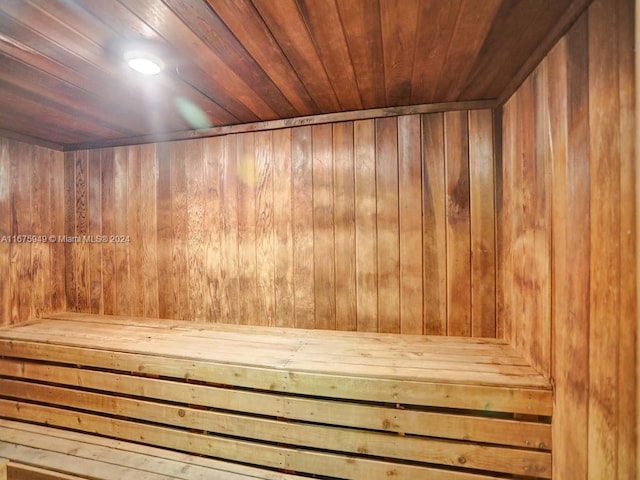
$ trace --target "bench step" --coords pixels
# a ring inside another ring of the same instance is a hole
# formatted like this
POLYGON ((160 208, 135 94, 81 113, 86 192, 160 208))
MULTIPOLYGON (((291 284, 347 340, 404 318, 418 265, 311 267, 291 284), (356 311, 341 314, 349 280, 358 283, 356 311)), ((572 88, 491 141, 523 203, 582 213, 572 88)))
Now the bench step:
POLYGON ((48 427, 0 419, 0 457, 8 460, 6 467, 9 480, 82 479, 125 480, 302 480, 303 477, 275 472, 174 452, 168 450, 48 427))
POLYGON ((409 336, 264 328, 73 314, 64 314, 0 330, 0 416, 70 429, 273 469, 329 478, 383 478, 477 480, 520 474, 531 478, 550 478, 552 393, 549 384, 503 342, 484 339, 409 336))

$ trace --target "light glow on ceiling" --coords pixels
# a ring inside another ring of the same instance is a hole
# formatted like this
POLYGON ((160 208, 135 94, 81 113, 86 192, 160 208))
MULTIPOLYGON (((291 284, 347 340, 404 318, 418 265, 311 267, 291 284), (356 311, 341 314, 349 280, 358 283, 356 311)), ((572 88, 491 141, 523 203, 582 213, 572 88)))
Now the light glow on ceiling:
POLYGON ((137 51, 125 53, 125 59, 129 67, 135 71, 144 75, 157 75, 162 71, 163 65, 161 61, 148 53, 137 51))

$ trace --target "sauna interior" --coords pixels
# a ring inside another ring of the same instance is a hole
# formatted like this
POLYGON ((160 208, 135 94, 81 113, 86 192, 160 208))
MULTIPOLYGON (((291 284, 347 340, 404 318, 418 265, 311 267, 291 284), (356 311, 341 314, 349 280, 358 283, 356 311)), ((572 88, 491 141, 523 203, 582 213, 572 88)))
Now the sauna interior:
POLYGON ((638 13, 633 0, 2 0, 0 12, 0 480, 200 479, 265 480, 328 479, 487 480, 491 479, 628 480, 638 479, 637 90, 638 13), (140 74, 125 63, 135 59, 155 63, 160 73, 140 74))

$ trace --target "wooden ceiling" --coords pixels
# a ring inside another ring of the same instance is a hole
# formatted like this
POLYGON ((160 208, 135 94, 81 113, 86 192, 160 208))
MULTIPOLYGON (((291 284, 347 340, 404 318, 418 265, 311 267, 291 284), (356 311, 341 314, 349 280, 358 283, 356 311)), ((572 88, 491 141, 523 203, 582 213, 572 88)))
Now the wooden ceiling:
POLYGON ((446 102, 489 101, 478 105, 493 105, 516 87, 589 2, 585 0, 1 0, 0 5, 0 134, 63 149, 121 144, 220 133, 230 126, 340 112, 385 109, 446 102), (155 77, 143 77, 125 66, 121 51, 143 40, 156 48, 167 66, 163 72, 155 77))

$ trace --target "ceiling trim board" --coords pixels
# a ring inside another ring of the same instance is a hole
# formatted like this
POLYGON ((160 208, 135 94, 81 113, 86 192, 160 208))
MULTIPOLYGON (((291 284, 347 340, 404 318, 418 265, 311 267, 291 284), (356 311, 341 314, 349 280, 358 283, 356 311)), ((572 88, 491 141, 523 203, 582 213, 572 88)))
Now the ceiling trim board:
POLYGON ((60 144, 52 142, 39 138, 3 129, 0 129, 0 138, 4 138, 17 141, 24 143, 43 147, 58 151, 64 151, 65 147, 60 144))
POLYGON ((221 136, 231 134, 272 130, 301 126, 371 119, 406 115, 436 113, 450 111, 488 109, 494 109, 497 105, 496 98, 487 100, 437 103, 370 109, 297 117, 286 119, 247 123, 235 125, 215 127, 199 130, 192 130, 139 136, 66 145, 64 147, 64 151, 71 151, 164 142, 221 136))

